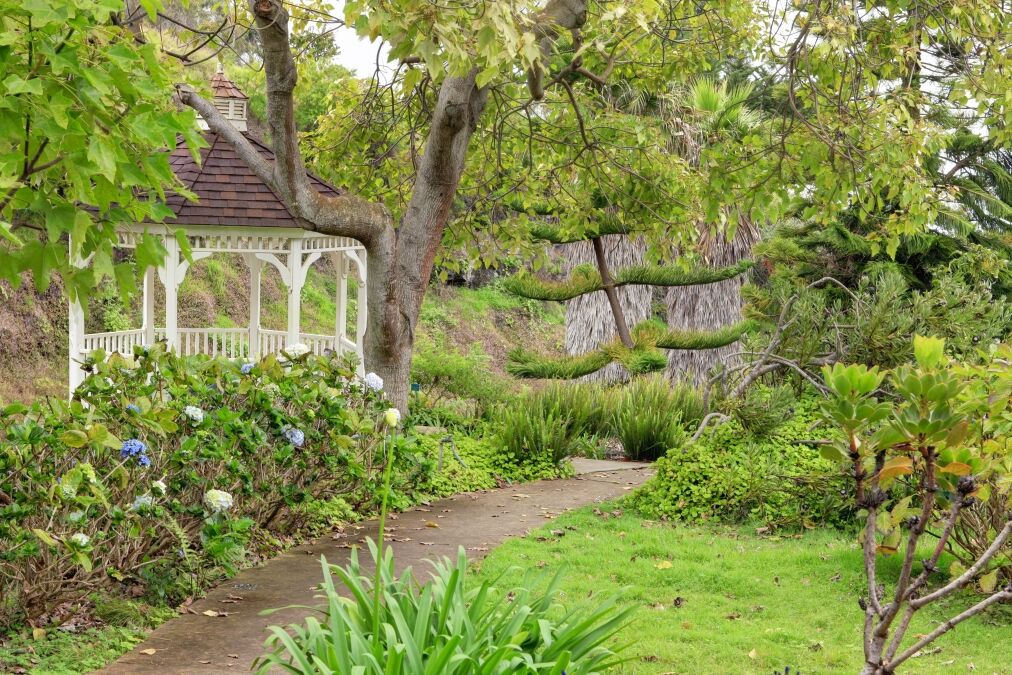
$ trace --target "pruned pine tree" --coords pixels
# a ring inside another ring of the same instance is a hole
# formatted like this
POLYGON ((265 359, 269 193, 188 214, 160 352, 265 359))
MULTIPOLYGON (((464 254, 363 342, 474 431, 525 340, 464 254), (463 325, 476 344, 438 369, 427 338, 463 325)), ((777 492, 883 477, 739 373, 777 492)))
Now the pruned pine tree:
POLYGON ((614 221, 604 224, 595 232, 569 238, 550 224, 535 225, 532 233, 535 238, 560 246, 588 242, 594 254, 594 263, 575 266, 564 281, 549 281, 522 272, 506 281, 506 289, 521 297, 545 301, 570 302, 595 293, 603 293, 607 299, 611 316, 600 319, 612 325, 615 337, 584 353, 559 357, 542 355, 523 349, 514 350, 507 365, 508 371, 515 376, 528 378, 573 379, 597 373, 612 365, 619 365, 632 376, 663 370, 667 364, 666 350, 693 350, 714 349, 733 343, 753 327, 752 321, 744 320, 712 330, 669 329, 662 323, 648 318, 632 325, 617 292, 627 286, 662 287, 678 287, 713 284, 738 277, 752 266, 751 261, 742 261, 731 266, 688 269, 678 265, 634 264, 612 269, 605 251, 605 236, 636 236, 614 221))
MULTIPOLYGON (((599 291, 578 296, 566 303, 565 328, 565 350, 568 355, 582 355, 614 340, 619 336, 605 292, 599 291)), ((622 268, 645 263, 646 243, 642 239, 620 235, 606 235, 601 238, 606 262, 610 268, 622 268)), ((628 322, 637 324, 650 318, 653 298, 652 287, 643 285, 628 285, 616 289, 618 300, 628 322)), ((577 267, 596 264, 593 244, 589 241, 578 241, 559 247, 565 274, 571 275, 577 267)), ((611 363, 600 370, 583 377, 588 380, 612 383, 627 381, 629 372, 619 363, 611 363)))

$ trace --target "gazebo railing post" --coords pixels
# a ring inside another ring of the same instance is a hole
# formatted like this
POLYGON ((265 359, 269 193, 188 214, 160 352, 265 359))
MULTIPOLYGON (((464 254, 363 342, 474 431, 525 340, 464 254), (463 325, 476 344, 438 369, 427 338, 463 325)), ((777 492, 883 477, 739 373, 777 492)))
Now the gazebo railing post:
MULTIPOLYGON (((85 325, 84 309, 79 298, 75 297, 69 301, 69 322, 68 349, 69 365, 68 376, 69 392, 71 396, 78 386, 83 382, 85 375, 80 366, 79 362, 83 357, 85 325)), ((83 267, 84 263, 79 256, 74 253, 75 246, 72 238, 69 245, 72 264, 76 267, 83 267)))
POLYGON ((336 253, 337 285, 335 337, 335 351, 340 354, 345 351, 344 341, 347 336, 347 318, 348 270, 348 262, 346 254, 342 251, 336 253))
POLYGON ((249 341, 248 356, 252 359, 257 359, 261 356, 260 339, 260 298, 262 267, 262 261, 253 254, 245 254, 244 258, 249 268, 250 282, 249 311, 249 341))
POLYGON ((160 270, 163 283, 165 287, 166 306, 165 311, 165 337, 170 350, 175 350, 177 354, 180 353, 180 345, 178 329, 178 317, 179 257, 179 245, 174 237, 170 236, 165 238, 166 257, 160 270))
POLYGON ((155 289, 156 267, 149 267, 145 272, 143 284, 143 298, 142 317, 143 341, 145 345, 150 346, 154 344, 156 335, 155 330, 155 289))
POLYGON ((301 342, 301 319, 300 315, 301 293, 303 281, 302 239, 291 239, 290 248, 288 259, 289 282, 287 341, 286 347, 301 342))

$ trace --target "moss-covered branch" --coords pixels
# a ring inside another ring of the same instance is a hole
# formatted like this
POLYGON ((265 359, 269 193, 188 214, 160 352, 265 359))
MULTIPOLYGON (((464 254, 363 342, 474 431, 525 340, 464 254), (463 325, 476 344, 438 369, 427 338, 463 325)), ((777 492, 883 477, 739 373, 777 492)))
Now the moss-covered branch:
MULTIPOLYGON (((707 284, 714 283, 738 276, 753 266, 752 261, 745 261, 726 267, 688 270, 674 266, 636 266, 620 269, 614 273, 614 286, 637 285, 649 285, 669 287, 707 284)), ((580 266, 574 269, 569 279, 562 281, 546 281, 528 274, 519 274, 505 280, 504 285, 507 291, 519 296, 535 300, 563 302, 596 291, 602 290, 603 286, 599 273, 590 266, 580 266)))

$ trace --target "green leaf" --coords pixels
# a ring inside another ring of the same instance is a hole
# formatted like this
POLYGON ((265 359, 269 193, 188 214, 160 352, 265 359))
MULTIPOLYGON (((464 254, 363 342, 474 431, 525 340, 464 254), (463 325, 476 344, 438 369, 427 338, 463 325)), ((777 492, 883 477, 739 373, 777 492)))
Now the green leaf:
POLYGON ((56 546, 58 543, 49 533, 41 529, 37 528, 33 528, 32 531, 38 539, 48 546, 56 546))
POLYGON ((60 441, 70 447, 77 448, 85 446, 89 441, 88 435, 79 430, 69 430, 60 435, 60 441))
POLYGON ((916 361, 921 368, 928 369, 933 368, 939 364, 944 354, 945 339, 941 338, 927 337, 915 335, 914 340, 914 353, 916 361))
POLYGON ((16 95, 26 93, 37 95, 43 94, 43 83, 41 79, 35 78, 30 80, 26 80, 15 74, 11 74, 5 79, 3 83, 8 93, 16 95))

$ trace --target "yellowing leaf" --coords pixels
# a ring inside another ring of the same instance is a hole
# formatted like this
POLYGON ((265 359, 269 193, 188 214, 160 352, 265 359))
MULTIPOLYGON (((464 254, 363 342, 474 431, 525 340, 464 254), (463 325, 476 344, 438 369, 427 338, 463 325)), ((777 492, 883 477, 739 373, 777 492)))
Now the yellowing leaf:
POLYGON ((664 560, 654 565, 658 569, 669 569, 673 567, 673 565, 669 560, 664 560))
POLYGON ((998 575, 998 569, 980 577, 979 583, 981 590, 986 593, 990 593, 993 592, 997 585, 998 575))
POLYGON ((947 465, 940 468, 940 473, 948 473, 960 476, 968 475, 972 471, 972 467, 962 462, 952 462, 947 465))

